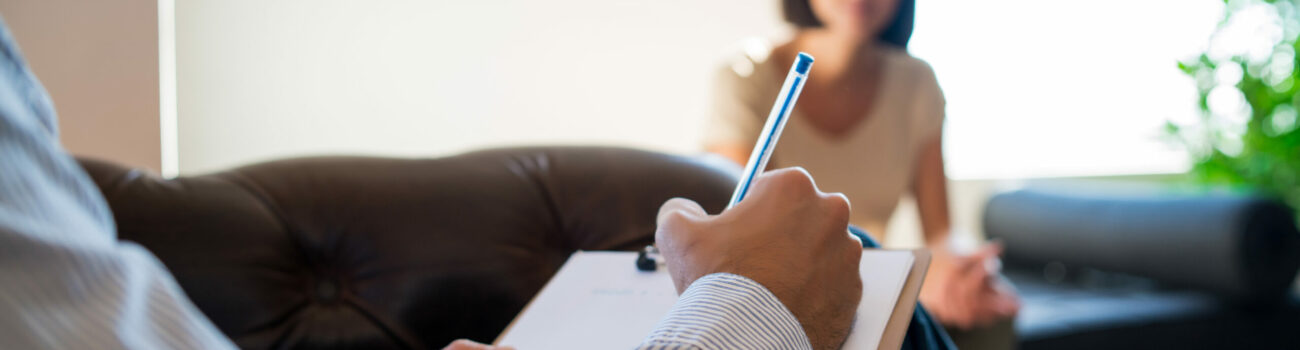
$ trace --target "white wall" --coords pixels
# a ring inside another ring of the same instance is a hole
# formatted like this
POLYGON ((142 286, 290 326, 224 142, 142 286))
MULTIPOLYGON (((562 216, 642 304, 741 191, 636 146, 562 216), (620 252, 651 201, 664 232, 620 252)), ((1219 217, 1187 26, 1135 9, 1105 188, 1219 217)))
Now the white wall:
POLYGON ((409 156, 435 156, 492 146, 551 143, 624 145, 672 152, 696 152, 708 103, 710 78, 728 47, 751 35, 779 36, 784 30, 775 1, 731 0, 597 0, 395 1, 303 0, 281 1, 239 0, 190 0, 176 3, 180 173, 200 173, 257 161, 310 154, 371 154, 409 156))
POLYGON ((107 0, 99 1, 63 0, 0 0, 0 13, 16 39, 30 66, 51 95, 59 118, 61 142, 71 153, 114 161, 132 166, 160 171, 159 86, 157 0, 107 0))

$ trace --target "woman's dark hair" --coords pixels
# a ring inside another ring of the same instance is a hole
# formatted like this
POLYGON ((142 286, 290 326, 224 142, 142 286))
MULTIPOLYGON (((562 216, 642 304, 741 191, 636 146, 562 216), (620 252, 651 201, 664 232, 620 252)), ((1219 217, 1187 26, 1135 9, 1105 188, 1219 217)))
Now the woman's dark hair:
MULTIPOLYGON (((915 0, 899 0, 896 12, 891 22, 881 33, 879 38, 882 42, 905 49, 913 31, 913 27, 915 8, 915 0)), ((786 21, 800 28, 816 28, 824 26, 816 17, 811 9, 810 0, 782 0, 782 8, 786 21)))

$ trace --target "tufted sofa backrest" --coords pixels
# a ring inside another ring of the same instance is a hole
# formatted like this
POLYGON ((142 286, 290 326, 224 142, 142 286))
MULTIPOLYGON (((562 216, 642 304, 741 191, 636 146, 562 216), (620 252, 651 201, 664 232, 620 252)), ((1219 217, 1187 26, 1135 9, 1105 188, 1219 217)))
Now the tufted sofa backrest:
POLYGON ((735 182, 734 174, 689 158, 625 149, 589 147, 550 147, 489 150, 436 159, 402 159, 359 157, 320 157, 271 161, 213 174, 165 180, 141 171, 83 158, 81 163, 104 193, 117 221, 119 239, 137 242, 152 251, 176 277, 186 294, 224 332, 244 349, 439 348, 457 337, 490 342, 575 250, 633 250, 652 242, 657 206, 670 197, 690 197, 715 214, 724 206, 735 182))

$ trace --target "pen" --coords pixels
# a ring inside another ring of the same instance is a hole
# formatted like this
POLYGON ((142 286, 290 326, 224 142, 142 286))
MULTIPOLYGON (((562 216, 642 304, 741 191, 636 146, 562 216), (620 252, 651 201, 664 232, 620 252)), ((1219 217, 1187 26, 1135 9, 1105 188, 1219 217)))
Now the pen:
POLYGON ((812 56, 800 51, 785 80, 775 103, 768 117, 756 144, 748 160, 741 178, 727 207, 729 209, 743 199, 748 192, 753 181, 766 167, 783 129, 808 77, 809 72, 814 60, 812 56))
MULTIPOLYGON (((749 190, 753 180, 765 168, 773 150, 807 78, 808 73, 814 60, 812 56, 806 53, 800 52, 785 80, 775 103, 767 119, 764 127, 746 165, 744 172, 727 207, 729 209, 742 200, 749 190)), ((652 244, 639 251, 636 263, 637 270, 651 272, 656 271, 658 266, 657 258, 658 250, 652 244)))

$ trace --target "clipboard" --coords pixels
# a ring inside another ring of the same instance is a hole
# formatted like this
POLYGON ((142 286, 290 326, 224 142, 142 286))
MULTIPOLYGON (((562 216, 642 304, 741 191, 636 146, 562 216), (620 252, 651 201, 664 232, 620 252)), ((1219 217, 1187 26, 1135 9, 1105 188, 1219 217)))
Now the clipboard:
POLYGON ((914 258, 912 268, 904 285, 881 340, 879 349, 900 349, 906 334, 915 310, 919 296, 919 292, 923 284, 931 259, 931 252, 927 249, 919 248, 911 250, 914 258))
MULTIPOLYGON (((637 274, 633 268, 633 260, 629 259, 615 267, 626 269, 627 275, 619 274, 614 278, 645 278, 661 280, 638 280, 632 283, 655 286, 662 285, 662 288, 655 287, 650 290, 635 290, 628 295, 622 290, 614 290, 601 293, 622 294, 620 298, 643 298, 635 300, 619 300, 619 305, 635 304, 639 307, 662 311, 653 316, 645 316, 656 312, 643 310, 626 312, 640 316, 634 318, 618 317, 616 321, 620 326, 607 328, 599 332, 586 332, 598 336, 615 336, 632 341, 624 347, 634 346, 650 332, 675 301, 676 292, 667 273, 651 274, 637 274), (670 299, 658 293, 671 293, 670 299)), ((900 348, 909 326, 931 257, 930 251, 923 249, 910 250, 912 257, 911 267, 907 274, 879 341, 878 349, 896 349, 900 348)), ((556 275, 512 321, 493 342, 494 345, 518 345, 530 349, 537 344, 501 344, 530 313, 541 313, 549 315, 563 314, 567 317, 575 317, 557 309, 564 305, 556 305, 553 295, 556 288, 572 288, 577 282, 573 275, 590 271, 572 270, 581 266, 570 266, 575 259, 571 257, 556 275), (539 300, 550 289, 551 299, 538 306, 539 300)), ((614 252, 579 252, 574 254, 623 254, 633 258, 636 253, 614 252)), ((562 328, 562 316, 547 321, 550 325, 562 328)), ((571 348, 557 343, 550 343, 539 346, 571 348)), ((536 315, 532 315, 531 325, 537 325, 536 315)), ((583 280, 603 280, 599 278, 583 278, 583 280)), ((603 325, 609 325, 613 320, 607 320, 603 325)), ((585 324, 589 324, 593 321, 588 319, 585 324)), ((557 340, 564 337, 557 334, 557 340)), ((614 283, 630 283, 623 281, 614 283)), ((604 276, 606 281, 610 276, 604 276)))

